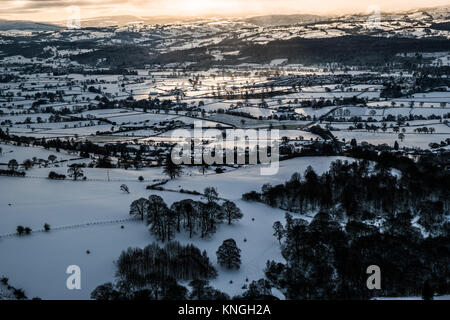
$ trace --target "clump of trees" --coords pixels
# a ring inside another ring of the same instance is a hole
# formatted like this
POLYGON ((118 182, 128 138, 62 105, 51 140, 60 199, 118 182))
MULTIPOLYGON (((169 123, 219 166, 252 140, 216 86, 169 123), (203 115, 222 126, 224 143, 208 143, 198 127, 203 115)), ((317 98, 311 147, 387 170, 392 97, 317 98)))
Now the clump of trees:
POLYGON ((204 194, 205 202, 187 199, 173 203, 169 208, 162 198, 157 195, 151 195, 148 199, 142 198, 133 201, 130 206, 130 214, 138 217, 146 223, 150 228, 150 232, 156 236, 158 240, 165 241, 169 241, 173 239, 176 232, 187 232, 190 238, 198 234, 201 238, 205 238, 216 232, 217 226, 225 220, 230 224, 234 221, 241 219, 243 215, 240 209, 232 202, 227 200, 220 206, 217 192, 214 188, 206 188, 204 194))
POLYGON ((380 97, 383 98, 397 98, 402 96, 402 90, 401 86, 398 85, 393 83, 386 83, 380 93, 380 97))
POLYGON ((201 252, 198 248, 192 245, 182 245, 178 242, 169 242, 162 248, 156 242, 144 248, 130 248, 122 253, 116 263, 117 269, 117 284, 107 283, 98 287, 92 292, 91 297, 98 300, 139 299, 172 299, 177 300, 188 299, 188 290, 176 282, 179 280, 190 281, 193 287, 192 298, 209 296, 220 297, 220 293, 207 286, 207 280, 217 277, 217 272, 210 262, 205 250, 201 252))
POLYGON ((434 169, 431 165, 415 167, 416 171, 404 170, 400 178, 392 173, 391 168, 382 162, 376 163, 374 167, 366 160, 351 162, 338 160, 332 163, 329 171, 320 176, 309 166, 304 174, 295 173, 287 183, 274 186, 267 184, 262 187, 261 193, 253 192, 243 195, 243 199, 261 201, 271 206, 302 214, 313 213, 324 211, 337 210, 349 218, 356 220, 392 219, 405 212, 410 212, 413 217, 419 217, 419 222, 426 230, 436 236, 444 235, 450 227, 445 221, 445 216, 450 214, 450 174, 438 167, 434 169))
POLYGON ((20 225, 18 227, 17 225, 16 231, 19 236, 26 234, 24 235, 30 235, 32 231, 32 229, 28 227, 24 227, 20 225))
POLYGON ((62 174, 59 174, 53 171, 50 171, 48 177, 49 179, 56 180, 64 180, 66 179, 66 175, 62 174))
POLYGON ((146 281, 146 277, 151 274, 167 275, 179 280, 206 279, 216 278, 217 274, 216 270, 212 265, 205 251, 201 252, 198 248, 190 244, 185 246, 176 241, 167 243, 163 248, 156 243, 151 244, 143 249, 139 248, 130 248, 126 251, 123 251, 116 263, 118 276, 123 280, 129 281, 135 285, 139 286, 146 281))
POLYGON ((6 170, 0 169, 0 175, 12 176, 19 177, 24 177, 26 175, 25 172, 16 171, 12 170, 6 170))

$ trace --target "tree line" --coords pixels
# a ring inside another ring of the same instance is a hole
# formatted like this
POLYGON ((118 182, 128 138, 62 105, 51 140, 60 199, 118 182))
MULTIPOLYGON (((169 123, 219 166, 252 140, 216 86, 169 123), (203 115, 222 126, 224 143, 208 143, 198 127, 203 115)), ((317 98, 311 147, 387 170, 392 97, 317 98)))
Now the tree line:
MULTIPOLYGON (((440 173, 435 172, 429 168, 421 178, 405 169, 401 174, 396 174, 382 162, 372 163, 366 160, 352 162, 337 160, 331 164, 329 171, 320 176, 309 166, 303 176, 298 173, 293 174, 290 180, 280 185, 272 186, 268 184, 263 185, 261 193, 251 192, 243 195, 243 199, 261 201, 271 206, 276 207, 292 212, 303 214, 334 210, 343 216, 360 221, 368 221, 380 218, 392 219, 401 214, 406 213, 418 218, 418 223, 428 232, 438 235, 445 234, 450 229, 450 225, 445 218, 450 212, 450 174, 441 168, 440 173), (426 175, 432 175, 433 181, 426 175)), ((418 162, 419 172, 426 169, 418 162)))
POLYGON ((116 275, 117 280, 115 284, 107 283, 99 286, 92 292, 91 297, 97 300, 182 300, 189 298, 194 299, 229 299, 227 295, 209 286, 207 281, 216 277, 217 272, 210 262, 206 251, 201 252, 198 248, 190 244, 184 246, 178 242, 170 242, 161 248, 156 242, 144 248, 130 248, 122 252, 116 263, 117 270, 116 275), (185 286, 178 284, 178 280, 188 281, 193 290, 189 293, 185 286))
POLYGON ((213 188, 206 188, 204 192, 204 198, 206 202, 185 199, 181 201, 175 202, 169 207, 159 195, 151 195, 148 199, 142 198, 133 201, 130 206, 130 214, 141 218, 149 228, 150 232, 160 241, 171 241, 176 233, 184 232, 188 233, 190 238, 198 234, 201 238, 205 238, 216 232, 218 224, 226 221, 229 225, 234 221, 241 219, 243 215, 240 209, 232 201, 224 200, 220 205, 217 191, 213 188))
MULTIPOLYGON (((305 215, 314 215, 311 222, 286 214, 285 224, 277 220, 273 226, 274 235, 280 244, 285 263, 270 261, 266 265, 265 275, 271 286, 278 288, 289 299, 368 299, 375 296, 418 296, 433 298, 433 293, 446 294, 450 293, 450 224, 448 220, 450 195, 449 174, 445 168, 448 158, 444 155, 427 155, 416 161, 397 155, 377 153, 376 163, 366 160, 350 162, 338 160, 332 163, 329 171, 318 176, 310 166, 303 174, 295 173, 288 182, 276 186, 264 185, 261 192, 253 191, 243 195, 243 199, 263 202, 269 205, 305 215), (367 275, 366 268, 371 265, 379 265, 382 275, 382 286, 380 290, 369 290, 366 285, 367 275)), ((369 158, 373 153, 369 152, 364 157, 369 158)))

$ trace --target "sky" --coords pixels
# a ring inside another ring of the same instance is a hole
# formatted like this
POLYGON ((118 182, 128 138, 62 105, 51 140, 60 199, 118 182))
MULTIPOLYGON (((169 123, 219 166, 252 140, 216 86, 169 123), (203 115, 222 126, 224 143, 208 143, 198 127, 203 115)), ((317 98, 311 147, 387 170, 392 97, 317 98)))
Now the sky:
POLYGON ((60 21, 68 19, 79 12, 82 19, 119 15, 152 16, 171 16, 180 17, 203 16, 250 16, 270 14, 285 14, 304 13, 330 15, 337 15, 349 13, 364 13, 375 5, 383 11, 401 11, 419 8, 450 5, 450 0, 317 0, 313 1, 309 0, 0 0, 1 9, 0 14, 0 19, 17 20, 50 21, 60 21))

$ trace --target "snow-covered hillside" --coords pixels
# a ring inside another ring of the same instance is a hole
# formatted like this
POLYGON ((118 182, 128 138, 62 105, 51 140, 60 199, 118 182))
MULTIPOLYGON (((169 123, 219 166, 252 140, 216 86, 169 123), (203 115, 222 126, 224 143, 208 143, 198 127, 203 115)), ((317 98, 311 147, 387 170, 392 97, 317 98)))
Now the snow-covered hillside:
MULTIPOLYGON (((130 218, 129 205, 133 200, 155 194, 162 196, 168 204, 188 198, 199 199, 201 197, 174 192, 149 191, 145 189, 146 183, 137 182, 136 174, 142 175, 148 180, 161 178, 161 170, 131 170, 113 174, 111 182, 106 180, 106 169, 86 169, 86 176, 99 181, 51 181, 44 178, 49 170, 32 169, 29 174, 40 178, 1 178, 0 191, 1 208, 0 247, 2 254, 0 269, 17 286, 26 289, 27 295, 50 299, 87 299, 95 287, 114 278, 114 261, 122 251, 130 247, 143 247, 155 241, 143 223, 130 218), (70 265, 80 265, 82 272, 82 290, 69 291, 66 287, 66 268, 70 265), (30 236, 16 236, 15 231, 17 225, 30 226, 34 231, 30 236), (125 179, 131 193, 125 194, 118 189, 125 179), (40 232, 46 222, 53 228, 50 232, 40 232)), ((244 218, 236 224, 220 226, 218 232, 209 239, 189 238, 178 234, 176 239, 184 243, 192 243, 206 251, 214 263, 215 253, 222 240, 234 238, 242 252, 242 268, 238 271, 228 271, 218 266, 219 277, 210 284, 231 295, 240 294, 247 278, 251 281, 260 279, 267 260, 281 260, 279 245, 273 234, 272 226, 275 221, 284 219, 284 211, 272 208, 263 204, 241 201, 242 193, 260 189, 264 183, 283 183, 295 172, 303 172, 309 164, 319 173, 328 170, 330 164, 338 157, 295 159, 281 162, 279 174, 269 178, 259 175, 259 167, 248 167, 221 174, 210 173, 205 175, 198 173, 173 180, 165 186, 169 189, 179 189, 203 191, 207 187, 212 186, 217 188, 220 196, 234 201, 244 214, 244 218)))

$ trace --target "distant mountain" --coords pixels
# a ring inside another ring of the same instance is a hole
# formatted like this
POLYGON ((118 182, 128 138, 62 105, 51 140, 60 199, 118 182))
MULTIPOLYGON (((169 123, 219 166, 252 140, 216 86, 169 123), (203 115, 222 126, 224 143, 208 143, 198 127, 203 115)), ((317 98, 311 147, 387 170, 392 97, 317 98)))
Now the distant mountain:
MULTIPOLYGON (((359 20, 368 16, 368 14, 348 14, 340 16, 324 16, 308 14, 294 14, 290 15, 272 15, 256 16, 240 20, 242 21, 261 26, 276 26, 300 24, 313 24, 333 20, 333 21, 340 20, 340 21, 347 20, 345 21, 359 20)), ((426 8, 397 12, 382 12, 382 19, 389 19, 401 17, 416 20, 430 21, 436 19, 450 19, 450 6, 439 6, 441 7, 426 8)))
MULTIPOLYGON (((243 18, 219 16, 215 17, 211 16, 207 17, 186 17, 164 16, 140 16, 126 15, 99 17, 95 17, 81 20, 81 28, 121 27, 133 24, 138 24, 149 25, 156 24, 199 23, 211 21, 219 21, 224 20, 251 24, 263 27, 271 27, 297 25, 303 25, 333 21, 348 22, 366 19, 367 14, 348 14, 340 16, 325 16, 309 14, 279 14, 275 15, 266 15, 243 18)), ((397 12, 382 12, 382 20, 396 20, 400 19, 439 23, 446 22, 450 17, 450 6, 441 6, 443 7, 425 8, 407 11, 397 12)), ((23 21, 0 20, 0 30, 34 30, 38 31, 55 30, 66 27, 66 21, 61 21, 53 23, 54 24, 23 21)))
POLYGON ((313 23, 321 21, 325 21, 328 20, 328 17, 316 15, 304 14, 295 14, 293 15, 275 15, 257 16, 245 19, 243 21, 253 24, 263 26, 272 26, 287 25, 302 24, 313 23))
MULTIPOLYGON (((89 28, 93 27, 97 28, 115 26, 121 26, 126 25, 132 23, 143 22, 143 19, 135 16, 125 15, 120 16, 116 16, 98 17, 90 18, 81 20, 81 27, 85 28, 89 28)), ((58 25, 65 26, 66 22, 58 22, 58 25)))
POLYGON ((0 31, 18 30, 25 31, 55 31, 60 30, 60 27, 56 25, 51 24, 34 22, 26 21, 18 21, 4 20, 0 20, 0 31))
MULTIPOLYGON (((146 25, 153 24, 167 24, 179 22, 192 21, 198 20, 198 19, 178 17, 168 16, 141 17, 128 15, 121 15, 117 16, 95 17, 81 20, 81 28, 96 28, 113 27, 117 26, 120 27, 132 24, 137 24, 141 23, 146 25)), ((57 24, 63 27, 67 24, 64 20, 56 23, 57 24)))
MULTIPOLYGON (((140 17, 128 15, 123 15, 121 16, 95 17, 81 20, 81 26, 84 28, 97 28, 117 26, 125 26, 131 24, 141 23, 146 25, 151 24, 170 24, 182 22, 193 22, 206 21, 214 17, 185 17, 163 16, 140 17)), ((270 26, 287 25, 311 23, 328 20, 328 17, 305 14, 297 14, 293 15, 275 15, 259 16, 242 19, 240 21, 262 26, 270 26)), ((62 26, 66 26, 64 21, 61 21, 55 24, 62 26)), ((239 20, 234 17, 234 21, 239 20)))
POLYGON ((427 15, 433 19, 440 19, 444 20, 450 18, 450 5, 438 7, 430 8, 424 8, 409 12, 413 14, 414 12, 419 13, 423 13, 427 15))

